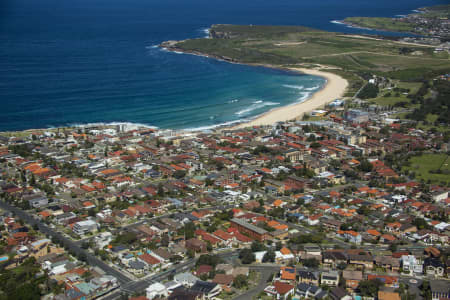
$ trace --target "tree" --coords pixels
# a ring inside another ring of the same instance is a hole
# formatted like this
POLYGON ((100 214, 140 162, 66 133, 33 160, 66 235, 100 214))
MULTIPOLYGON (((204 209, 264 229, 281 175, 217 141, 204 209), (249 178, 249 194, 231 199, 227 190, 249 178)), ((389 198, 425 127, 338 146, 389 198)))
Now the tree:
POLYGON ((357 290, 362 296, 371 297, 377 297, 379 288, 384 284, 378 279, 374 279, 376 280, 361 280, 357 288, 357 290))
POLYGON ((245 264, 250 264, 252 263, 256 260, 255 257, 254 253, 250 250, 252 249, 244 248, 239 253, 239 258, 240 258, 242 263, 245 264))
POLYGON ((157 195, 160 197, 164 197, 164 189, 162 184, 159 184, 158 187, 157 191, 157 195))
POLYGON ((276 250, 278 251, 282 249, 283 245, 279 240, 276 244, 276 250))
POLYGON ((275 262, 275 258, 276 256, 274 251, 270 249, 271 250, 269 250, 265 253, 263 257, 262 262, 273 262, 271 263, 275 262))
POLYGON ((196 264, 196 266, 205 265, 209 265, 215 268, 215 266, 221 262, 221 258, 220 257, 216 255, 211 255, 207 254, 205 255, 201 255, 197 261, 196 264))
POLYGON ((273 209, 272 208, 269 212, 269 215, 275 218, 283 218, 284 216, 285 211, 284 208, 278 207, 273 209))
POLYGON ((310 144, 310 147, 314 149, 320 148, 321 146, 321 144, 317 142, 314 142, 310 144))
POLYGON ((173 173, 173 177, 177 179, 181 179, 181 178, 185 177, 186 173, 186 171, 182 170, 178 170, 173 173))
POLYGON ((31 177, 30 184, 31 186, 35 186, 36 184, 36 180, 34 174, 32 174, 31 177))
POLYGON ((370 83, 369 83, 364 86, 364 88, 358 93, 357 97, 361 99, 363 99, 376 98, 378 94, 379 90, 377 85, 370 83))
POLYGON ((174 255, 169 258, 170 262, 175 263, 177 263, 183 260, 183 257, 179 255, 174 255))
POLYGON ((397 244, 396 243, 392 243, 391 245, 390 243, 389 250, 392 252, 396 252, 397 250, 397 244))
POLYGON ((310 259, 306 259, 302 261, 302 262, 305 267, 312 268, 317 268, 319 265, 319 261, 317 259, 313 258, 308 258, 310 259))
POLYGON ((187 254, 188 258, 194 258, 195 256, 195 251, 191 249, 188 249, 187 254))
POLYGON ((359 207, 357 211, 360 215, 364 215, 366 216, 370 214, 370 208, 368 206, 365 205, 361 206, 360 209, 359 207))
POLYGON ((161 239, 161 246, 166 247, 169 245, 169 241, 170 241, 168 234, 164 234, 161 239))
POLYGON ((308 234, 295 236, 290 239, 289 243, 292 244, 302 244, 309 243, 320 244, 324 238, 324 234, 323 233, 320 233, 316 234, 308 234))
POLYGON ((113 246, 122 244, 129 245, 133 244, 137 241, 137 237, 136 233, 132 232, 125 232, 125 233, 118 235, 111 243, 113 246))
POLYGON ((416 218, 415 218, 413 222, 411 223, 417 227, 417 229, 421 230, 422 229, 428 229, 430 227, 426 221, 422 218, 418 218, 420 217, 416 218))
POLYGON ((252 252, 264 251, 266 248, 264 244, 258 241, 253 241, 251 247, 252 252))
POLYGON ((364 172, 368 172, 372 171, 373 167, 371 163, 366 159, 363 159, 358 167, 359 169, 360 170, 364 172))
POLYGON ((85 253, 84 252, 80 252, 78 255, 78 259, 81 261, 86 261, 87 259, 87 257, 85 253))
POLYGON ((194 223, 192 222, 188 222, 190 223, 186 223, 184 227, 184 233, 186 240, 189 239, 194 238, 195 234, 195 230, 196 228, 194 223))
POLYGON ((233 286, 236 288, 240 289, 245 287, 248 286, 248 280, 246 276, 242 274, 240 274, 234 278, 233 282, 233 286))

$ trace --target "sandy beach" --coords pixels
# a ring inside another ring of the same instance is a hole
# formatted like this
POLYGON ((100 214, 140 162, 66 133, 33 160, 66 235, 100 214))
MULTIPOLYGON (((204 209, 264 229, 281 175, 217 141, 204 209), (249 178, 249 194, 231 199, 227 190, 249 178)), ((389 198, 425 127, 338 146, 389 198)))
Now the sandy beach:
POLYGON ((281 121, 286 121, 302 117, 306 113, 319 108, 343 96, 348 85, 347 80, 335 74, 312 69, 298 68, 289 68, 291 70, 311 75, 319 76, 325 78, 327 82, 324 88, 314 94, 307 100, 301 103, 289 105, 274 109, 258 117, 251 121, 234 126, 233 129, 255 126, 268 125, 281 121))

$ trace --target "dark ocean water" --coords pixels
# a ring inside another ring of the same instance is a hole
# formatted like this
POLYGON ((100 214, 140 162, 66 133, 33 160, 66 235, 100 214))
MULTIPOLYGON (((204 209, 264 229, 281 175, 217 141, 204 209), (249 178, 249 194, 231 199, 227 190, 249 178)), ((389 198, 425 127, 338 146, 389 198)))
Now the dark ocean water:
POLYGON ((165 52, 153 46, 163 41, 204 36, 207 28, 213 23, 302 25, 332 31, 376 33, 347 27, 330 22, 350 16, 392 16, 406 14, 421 6, 447 3, 447 1, 429 0, 358 0, 323 0, 319 1, 287 0, 218 1, 212 0, 175 1, 133 0, 2 0, 0 6, 0 130, 13 130, 101 122, 132 122, 167 128, 192 128, 205 127, 253 117, 275 107, 300 101, 325 84, 322 78, 266 69, 230 64, 196 56, 165 52))

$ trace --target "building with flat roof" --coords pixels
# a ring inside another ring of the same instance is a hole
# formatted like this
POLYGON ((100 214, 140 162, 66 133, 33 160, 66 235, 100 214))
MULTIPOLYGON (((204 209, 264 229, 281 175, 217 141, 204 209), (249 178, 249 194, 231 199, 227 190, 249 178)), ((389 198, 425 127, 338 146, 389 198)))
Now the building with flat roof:
POLYGON ((74 224, 73 229, 74 233, 75 233, 78 235, 83 235, 87 233, 95 231, 98 227, 96 222, 92 220, 87 220, 85 221, 81 221, 74 224))

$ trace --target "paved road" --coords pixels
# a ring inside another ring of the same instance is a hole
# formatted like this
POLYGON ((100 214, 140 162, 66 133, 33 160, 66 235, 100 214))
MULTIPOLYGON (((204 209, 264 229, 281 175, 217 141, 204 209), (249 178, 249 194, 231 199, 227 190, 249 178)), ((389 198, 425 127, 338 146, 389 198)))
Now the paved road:
POLYGON ((280 268, 279 266, 273 267, 254 267, 250 266, 249 269, 255 271, 259 272, 261 276, 259 282, 257 286, 234 298, 233 300, 246 300, 251 299, 255 296, 256 296, 261 292, 264 290, 267 285, 267 282, 269 278, 273 273, 278 272, 280 268))
MULTIPOLYGON (((176 265, 175 265, 167 270, 153 275, 141 280, 137 281, 131 281, 125 284, 121 285, 120 291, 116 291, 106 296, 102 297, 102 300, 112 300, 120 298, 122 294, 126 294, 131 295, 137 293, 143 292, 149 285, 155 282, 159 282, 168 279, 169 275, 173 275, 189 271, 196 264, 196 259, 191 259, 187 261, 176 265)), ((225 259, 237 255, 238 250, 229 251, 216 254, 221 258, 225 259)))
POLYGON ((34 219, 33 217, 21 209, 8 204, 0 200, 0 208, 12 212, 21 219, 25 222, 32 226, 37 224, 39 231, 51 237, 57 238, 66 247, 76 255, 84 254, 86 258, 86 262, 91 266, 96 266, 103 270, 104 272, 117 278, 118 281, 122 284, 132 281, 127 276, 111 267, 104 262, 99 259, 94 255, 79 247, 76 243, 57 232, 56 232, 46 225, 39 220, 34 219))

